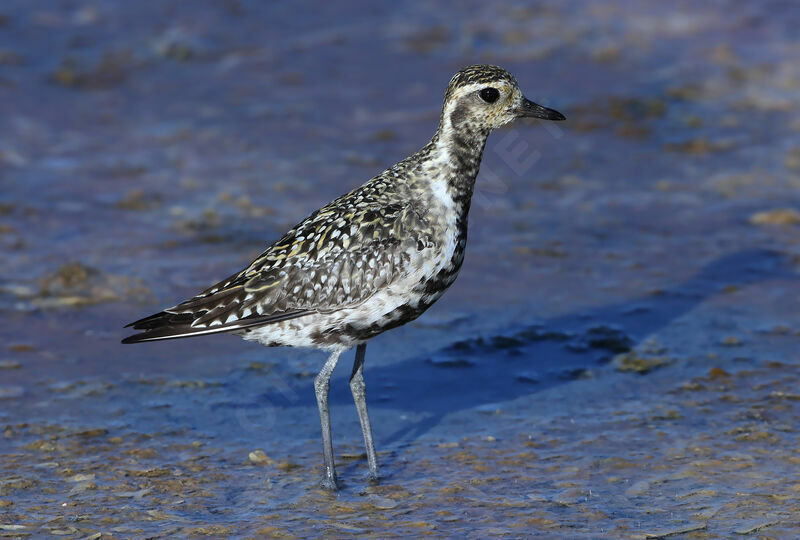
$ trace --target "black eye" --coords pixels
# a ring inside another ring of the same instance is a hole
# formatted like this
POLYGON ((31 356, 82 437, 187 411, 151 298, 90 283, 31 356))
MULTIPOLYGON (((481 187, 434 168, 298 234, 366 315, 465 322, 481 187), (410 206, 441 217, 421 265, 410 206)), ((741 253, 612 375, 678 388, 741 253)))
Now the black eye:
POLYGON ((482 100, 488 103, 494 103, 499 97, 499 92, 496 88, 488 87, 480 90, 479 94, 482 100))

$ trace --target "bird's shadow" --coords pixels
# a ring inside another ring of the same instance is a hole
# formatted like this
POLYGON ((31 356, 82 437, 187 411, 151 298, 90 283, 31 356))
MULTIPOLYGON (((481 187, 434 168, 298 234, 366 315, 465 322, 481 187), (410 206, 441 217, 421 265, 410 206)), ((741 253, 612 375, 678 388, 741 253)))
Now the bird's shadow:
MULTIPOLYGON (((416 439, 435 427, 445 415, 458 411, 504 402, 582 377, 590 370, 610 360, 614 355, 628 351, 647 337, 715 295, 763 281, 782 278, 798 279, 792 264, 783 254, 763 248, 734 253, 715 260, 691 278, 677 286, 625 301, 542 321, 524 323, 503 333, 457 341, 429 355, 412 357, 400 362, 384 366, 369 366, 365 372, 370 409, 386 407, 418 414, 422 419, 379 439, 383 444, 416 439)), ((291 384, 298 386, 292 394, 309 398, 286 400, 286 390, 268 392, 260 398, 277 407, 314 406, 307 380, 291 384)), ((344 377, 336 377, 331 384, 330 405, 353 403, 344 377)))

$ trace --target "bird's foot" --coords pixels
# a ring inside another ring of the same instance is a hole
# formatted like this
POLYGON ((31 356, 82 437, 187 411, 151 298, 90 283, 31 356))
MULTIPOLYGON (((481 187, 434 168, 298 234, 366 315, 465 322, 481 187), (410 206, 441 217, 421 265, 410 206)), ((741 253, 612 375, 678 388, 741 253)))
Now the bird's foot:
POLYGON ((339 487, 335 476, 327 476, 326 474, 320 482, 320 487, 328 491, 334 492, 338 491, 339 487))
POLYGON ((368 475, 368 481, 370 485, 378 485, 380 484, 381 476, 378 470, 374 471, 370 471, 368 475))

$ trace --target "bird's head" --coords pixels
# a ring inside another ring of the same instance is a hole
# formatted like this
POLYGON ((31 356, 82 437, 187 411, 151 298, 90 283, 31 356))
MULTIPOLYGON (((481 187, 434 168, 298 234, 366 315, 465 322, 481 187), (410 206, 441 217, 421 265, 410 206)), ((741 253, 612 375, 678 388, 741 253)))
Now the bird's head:
POLYGON ((526 98, 519 89, 516 79, 508 72, 500 67, 488 65, 473 65, 458 71, 451 80, 446 91, 442 116, 442 128, 463 131, 487 132, 504 125, 518 118, 529 117, 550 120, 566 120, 563 114, 537 104, 526 98))

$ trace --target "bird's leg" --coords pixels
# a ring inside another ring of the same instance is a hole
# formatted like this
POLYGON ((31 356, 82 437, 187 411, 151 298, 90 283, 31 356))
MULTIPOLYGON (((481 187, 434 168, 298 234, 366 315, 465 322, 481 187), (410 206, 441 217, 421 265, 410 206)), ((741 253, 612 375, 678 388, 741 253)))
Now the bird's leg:
POLYGON ((356 356, 350 380, 350 386, 357 410, 363 434, 367 455, 371 481, 377 482, 379 478, 379 471, 373 439, 371 426, 368 414, 365 396, 365 383, 363 377, 363 367, 365 356, 366 344, 359 344, 356 350, 356 356))
POLYGON ((322 487, 330 490, 334 490, 338 489, 334 461, 329 410, 328 402, 330 377, 338 361, 341 351, 334 351, 330 356, 314 381, 315 392, 319 411, 323 443, 323 449, 325 469, 325 476, 322 481, 322 487))

